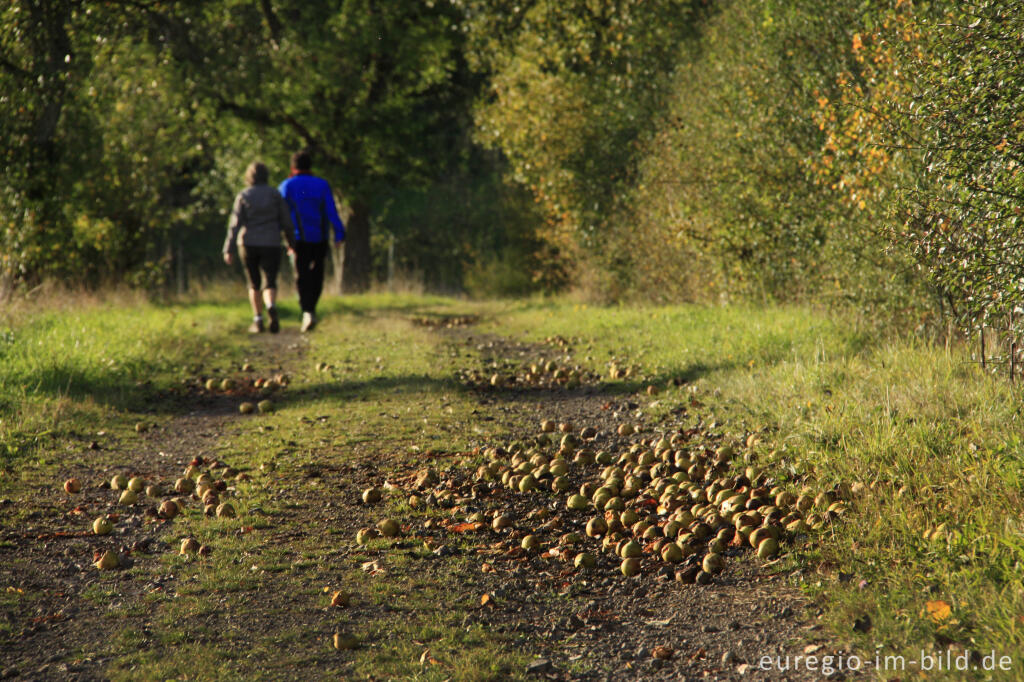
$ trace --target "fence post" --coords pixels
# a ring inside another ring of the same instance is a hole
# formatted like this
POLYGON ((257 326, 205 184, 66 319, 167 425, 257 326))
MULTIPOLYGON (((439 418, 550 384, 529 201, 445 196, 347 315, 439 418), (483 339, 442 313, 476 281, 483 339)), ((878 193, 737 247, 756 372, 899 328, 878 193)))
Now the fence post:
POLYGON ((1011 339, 1010 348, 1009 371, 1010 383, 1013 384, 1015 380, 1016 358, 1017 344, 1014 329, 1014 318, 1012 310, 1008 315, 1008 333, 1011 339))
POLYGON ((395 237, 393 233, 389 235, 389 240, 387 262, 387 273, 388 291, 393 294, 394 291, 394 263, 395 241, 395 237))
POLYGON ((188 290, 187 267, 185 262, 183 240, 179 239, 177 242, 176 266, 177 292, 180 295, 186 294, 188 290))
POLYGON ((1017 343, 1015 341, 1011 343, 1010 350, 1010 384, 1014 383, 1016 363, 1017 343))

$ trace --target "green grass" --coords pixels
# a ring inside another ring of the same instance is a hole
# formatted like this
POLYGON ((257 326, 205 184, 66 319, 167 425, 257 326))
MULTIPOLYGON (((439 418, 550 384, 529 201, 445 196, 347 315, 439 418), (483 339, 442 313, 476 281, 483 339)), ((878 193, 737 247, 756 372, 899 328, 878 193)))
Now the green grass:
MULTIPOLYGON (((410 324, 408 317, 478 310, 477 306, 440 299, 392 296, 346 299, 325 303, 318 333, 302 340, 301 349, 282 358, 263 351, 238 332, 238 304, 216 302, 168 308, 148 308, 133 322, 119 311, 101 307, 82 323, 96 335, 99 348, 112 329, 150 345, 173 324, 183 324, 187 334, 167 340, 187 366, 179 372, 176 359, 149 364, 144 356, 133 374, 153 375, 156 386, 168 387, 201 369, 204 375, 222 376, 248 358, 264 373, 283 361, 293 383, 274 398, 277 408, 273 414, 235 420, 216 445, 216 456, 254 475, 252 481, 237 486, 234 502, 239 510, 260 509, 262 513, 233 520, 210 520, 193 511, 178 518, 164 538, 173 548, 187 535, 214 548, 212 556, 202 559, 166 554, 131 570, 137 580, 173 573, 175 597, 127 603, 105 615, 108 620, 135 618, 147 611, 148 638, 142 646, 138 627, 128 627, 101 652, 113 660, 107 672, 113 679, 194 676, 239 679, 280 675, 295 667, 316 669, 320 675, 474 679, 503 679, 523 667, 524 654, 510 649, 504 640, 461 622, 479 594, 464 594, 457 604, 450 598, 464 584, 463 566, 448 567, 425 578, 403 553, 388 553, 388 579, 372 578, 358 567, 371 556, 339 554, 339 548, 351 545, 354 529, 333 529, 318 513, 326 502, 352 505, 366 480, 332 474, 339 466, 371 461, 380 467, 371 480, 379 484, 392 468, 413 467, 424 453, 436 451, 438 465, 504 428, 497 422, 471 423, 475 403, 454 379, 457 361, 430 330, 410 324), (337 652, 330 641, 337 629, 354 631, 365 644, 354 652, 337 652), (329 610, 329 589, 344 588, 357 595, 353 609, 329 610), (439 665, 419 665, 423 649, 430 648, 439 665), (316 371, 321 361, 333 366, 327 372, 316 371), (317 478, 306 477, 311 469, 324 472, 317 478)), ((130 408, 134 395, 109 408, 119 420, 111 429, 128 440, 138 413, 130 408)), ((364 526, 405 505, 402 499, 375 510, 355 510, 364 526)), ((113 599, 114 592, 94 588, 97 606, 113 599)), ((76 362, 87 368, 98 359, 85 351, 76 362)), ((65 398, 76 408, 90 397, 72 393, 65 398)), ((36 479, 43 479, 54 469, 52 464, 37 466, 36 479)), ((285 305, 285 323, 298 316, 285 305)))
POLYGON ((61 452, 82 449, 101 431, 122 432, 139 420, 156 423, 181 407, 159 401, 156 393, 176 385, 205 365, 240 347, 240 338, 233 332, 228 312, 238 306, 216 301, 190 306, 158 306, 139 300, 109 302, 83 301, 79 306, 69 301, 64 309, 15 309, 0 317, 0 491, 5 490, 12 480, 22 479, 59 461, 66 466, 76 463, 61 452))
MULTIPOLYGON (((474 606, 473 567, 457 560, 424 564, 416 548, 387 553, 388 579, 368 575, 359 565, 376 557, 383 540, 362 551, 352 550, 351 526, 372 525, 384 514, 423 520, 399 498, 372 509, 356 504, 362 485, 419 467, 429 452, 435 465, 447 466, 481 443, 502 439, 512 426, 498 410, 493 421, 478 419, 479 403, 454 380, 456 369, 476 361, 408 318, 473 313, 483 321, 473 334, 492 333, 534 343, 557 335, 570 340, 572 360, 607 377, 610 366, 630 370, 627 378, 610 382, 610 389, 637 402, 648 421, 685 409, 687 420, 713 422, 738 442, 757 434, 749 457, 793 484, 820 490, 868 484, 841 523, 796 549, 784 565, 820 606, 831 637, 873 659, 875 651, 918 659, 920 650, 950 646, 1013 656, 1018 664, 1024 651, 1024 496, 1021 489, 1024 446, 1019 390, 973 365, 967 351, 882 335, 808 309, 723 307, 597 308, 542 300, 478 304, 414 296, 365 296, 326 300, 321 328, 281 357, 243 335, 247 312, 239 296, 168 305, 118 301, 9 313, 0 323, 0 494, 23 501, 69 468, 86 469, 107 455, 80 455, 100 429, 122 449, 137 443, 136 421, 163 423, 189 407, 162 397, 187 378, 228 375, 249 357, 261 372, 281 364, 293 379, 271 415, 233 419, 214 447, 216 456, 253 474, 235 493, 241 519, 213 521, 192 513, 174 523, 165 538, 173 546, 188 534, 216 548, 205 560, 167 554, 132 568, 131 581, 174 574, 170 591, 127 602, 104 617, 130 625, 104 645, 111 678, 273 677, 296 665, 343 677, 497 679, 521 672, 528 654, 509 640, 463 622, 474 606), (329 639, 336 629, 354 630, 367 644, 353 652, 334 652, 329 639), (353 609, 330 610, 324 589, 346 589, 359 596, 353 609), (928 603, 948 602, 951 615, 938 620, 928 617, 928 603), (440 664, 421 666, 418 658, 428 647, 440 664), (663 388, 655 397, 642 392, 649 383, 663 388), (328 501, 346 515, 327 512, 328 501)), ((118 581, 102 577, 80 596, 95 609, 123 598, 118 581)), ((3 511, 4 525, 20 525, 37 506, 21 503, 3 511)), ((42 598, 35 594, 4 593, 4 608, 21 608, 42 598)), ((283 304, 286 329, 297 324, 298 312, 290 302, 283 304)))
MULTIPOLYGON (((314 520, 317 508, 334 496, 356 501, 362 485, 348 476, 306 479, 303 473, 309 467, 327 468, 366 461, 380 465, 382 478, 392 469, 415 466, 421 454, 432 449, 457 454, 501 427, 485 421, 485 428, 471 428, 471 412, 477 405, 454 380, 456 364, 431 331, 411 325, 406 317, 465 311, 468 306, 444 300, 404 297, 359 297, 330 304, 299 365, 293 368, 293 386, 281 394, 277 412, 256 422, 241 421, 233 432, 225 435, 219 456, 239 466, 256 468, 273 460, 273 476, 257 476, 247 491, 246 506, 259 506, 273 515, 274 529, 286 528, 299 519, 310 525, 306 537, 289 539, 286 547, 251 546, 261 541, 258 533, 238 541, 240 550, 256 554, 259 569, 283 584, 310 610, 322 610, 330 597, 323 588, 345 589, 356 595, 354 608, 320 615, 295 636, 295 647, 317 651, 346 675, 358 677, 488 679, 506 677, 522 659, 522 654, 509 652, 499 639, 460 625, 475 595, 465 595, 462 605, 451 603, 450 594, 461 591, 463 573, 450 568, 427 579, 415 575, 420 569, 401 553, 387 553, 388 578, 372 578, 358 567, 388 542, 373 543, 368 553, 338 558, 338 546, 352 544, 352 530, 340 534, 314 520), (355 632, 366 645, 351 653, 332 651, 329 639, 338 628, 355 632), (271 492, 279 486, 292 487, 294 495, 275 507, 271 492), (421 667, 419 657, 427 647, 442 664, 421 667), (316 371, 319 362, 332 365, 327 372, 316 371)), ((226 552, 235 551, 229 546, 214 556, 216 567, 190 587, 197 599, 232 582, 239 572, 249 577, 252 559, 234 565, 226 552)), ((402 509, 405 500, 391 500, 388 506, 354 512, 362 515, 361 525, 371 525, 385 514, 402 509)), ((265 603, 236 603, 239 613, 263 611, 265 603)), ((288 649, 272 632, 261 646, 288 649)), ((243 661, 237 671, 253 673, 243 661)))
POLYGON ((880 338, 802 308, 717 308, 589 309, 582 305, 526 305, 500 322, 500 330, 533 341, 557 334, 579 337, 578 358, 601 372, 609 362, 638 366, 644 380, 626 379, 636 385, 678 377, 688 381, 687 387, 649 399, 652 414, 697 399, 702 406, 690 412, 717 419, 738 439, 750 431, 762 434, 754 453, 758 462, 820 490, 861 482, 874 487, 855 499, 853 514, 801 552, 802 584, 825 608, 825 618, 837 640, 872 656, 877 649, 919 660, 921 650, 953 648, 1013 656, 1020 678, 1024 643, 1024 513, 1024 443, 1020 392, 1004 378, 983 373, 960 346, 951 350, 905 338, 880 338), (951 605, 951 616, 937 620, 928 616, 927 603, 941 601, 951 605), (872 627, 865 633, 853 627, 867 615, 872 627), (949 531, 927 540, 942 523, 949 531))

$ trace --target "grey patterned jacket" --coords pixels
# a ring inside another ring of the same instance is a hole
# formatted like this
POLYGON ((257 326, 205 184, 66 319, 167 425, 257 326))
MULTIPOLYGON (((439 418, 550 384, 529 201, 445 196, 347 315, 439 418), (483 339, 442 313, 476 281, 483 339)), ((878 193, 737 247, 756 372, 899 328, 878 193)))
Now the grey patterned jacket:
POLYGON ((238 245, 246 246, 269 247, 280 246, 282 235, 290 247, 294 246, 294 228, 288 207, 277 189, 267 184, 261 184, 248 187, 236 196, 229 220, 227 236, 223 248, 223 253, 235 253, 238 245))

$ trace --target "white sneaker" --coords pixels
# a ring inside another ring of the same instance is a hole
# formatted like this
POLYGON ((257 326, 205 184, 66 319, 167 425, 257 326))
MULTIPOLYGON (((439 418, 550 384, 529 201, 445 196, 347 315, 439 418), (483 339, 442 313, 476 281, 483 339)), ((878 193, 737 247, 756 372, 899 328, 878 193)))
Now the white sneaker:
POLYGON ((306 332, 310 331, 314 328, 316 324, 316 320, 314 314, 309 312, 303 312, 301 327, 300 328, 301 332, 306 332))

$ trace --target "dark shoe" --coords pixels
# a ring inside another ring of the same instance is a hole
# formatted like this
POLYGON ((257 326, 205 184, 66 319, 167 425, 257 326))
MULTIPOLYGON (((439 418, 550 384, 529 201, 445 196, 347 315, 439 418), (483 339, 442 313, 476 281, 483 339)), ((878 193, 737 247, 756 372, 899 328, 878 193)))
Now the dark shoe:
POLYGON ((269 333, 275 334, 279 332, 280 328, 278 313, 276 307, 271 307, 267 309, 270 320, 269 325, 269 333))
POLYGON ((261 333, 265 330, 262 321, 253 321, 249 327, 248 332, 252 334, 261 333))
POLYGON ((315 314, 308 312, 303 313, 302 323, 300 328, 301 332, 308 332, 312 330, 316 325, 315 314))

